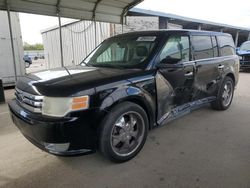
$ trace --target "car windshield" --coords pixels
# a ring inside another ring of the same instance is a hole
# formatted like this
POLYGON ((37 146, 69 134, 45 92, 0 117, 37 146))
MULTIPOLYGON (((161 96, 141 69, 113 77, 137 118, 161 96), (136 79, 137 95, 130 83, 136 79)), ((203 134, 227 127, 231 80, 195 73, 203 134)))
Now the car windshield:
POLYGON ((120 37, 117 37, 109 39, 105 41, 94 50, 82 63, 88 66, 102 67, 125 68, 141 68, 146 66, 147 60, 151 54, 154 47, 156 43, 156 36, 124 36, 120 37))
POLYGON ((240 47, 240 50, 243 51, 250 51, 250 42, 245 42, 247 43, 243 43, 240 47))

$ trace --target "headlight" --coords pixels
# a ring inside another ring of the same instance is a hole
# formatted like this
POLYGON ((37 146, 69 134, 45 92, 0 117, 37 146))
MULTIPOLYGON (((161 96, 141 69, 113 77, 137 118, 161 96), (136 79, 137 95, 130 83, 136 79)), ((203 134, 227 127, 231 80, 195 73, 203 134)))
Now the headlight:
POLYGON ((239 60, 242 60, 242 56, 238 56, 239 60))
POLYGON ((62 117, 69 113, 69 112, 81 110, 88 109, 89 105, 89 96, 82 96, 80 97, 65 97, 61 98, 55 97, 44 97, 43 101, 42 110, 42 114, 45 115, 57 117, 62 117))

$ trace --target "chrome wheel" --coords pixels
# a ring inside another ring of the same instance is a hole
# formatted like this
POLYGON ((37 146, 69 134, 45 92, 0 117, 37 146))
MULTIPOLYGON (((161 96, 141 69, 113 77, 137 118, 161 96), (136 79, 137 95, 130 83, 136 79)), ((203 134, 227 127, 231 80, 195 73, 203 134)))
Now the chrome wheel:
POLYGON ((233 86, 232 82, 228 81, 227 81, 224 86, 223 91, 222 98, 222 102, 224 106, 228 106, 231 102, 233 94, 233 86))
POLYGON ((132 111, 124 113, 122 116, 121 115, 115 123, 112 130, 110 140, 112 149, 117 155, 122 156, 127 156, 133 153, 140 145, 143 139, 143 137, 145 130, 145 125, 144 121, 142 117, 139 113, 132 111))

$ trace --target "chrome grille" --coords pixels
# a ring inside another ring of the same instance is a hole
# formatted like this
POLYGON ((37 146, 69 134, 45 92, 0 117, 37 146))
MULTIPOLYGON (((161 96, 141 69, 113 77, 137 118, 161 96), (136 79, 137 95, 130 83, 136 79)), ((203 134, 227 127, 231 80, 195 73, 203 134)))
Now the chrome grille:
POLYGON ((243 60, 246 61, 250 61, 250 56, 243 56, 243 60))
POLYGON ((15 95, 17 100, 20 104, 22 106, 28 110, 33 112, 40 113, 41 113, 43 100, 43 96, 35 95, 30 94, 25 92, 21 90, 16 88, 15 91, 16 89, 15 95))

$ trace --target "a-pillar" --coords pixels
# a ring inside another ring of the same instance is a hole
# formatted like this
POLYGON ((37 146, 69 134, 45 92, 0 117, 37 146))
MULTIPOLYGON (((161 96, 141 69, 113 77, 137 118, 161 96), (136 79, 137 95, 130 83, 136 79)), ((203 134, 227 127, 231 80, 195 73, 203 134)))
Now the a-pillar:
POLYGON ((202 30, 202 24, 199 24, 197 28, 197 30, 202 30))

